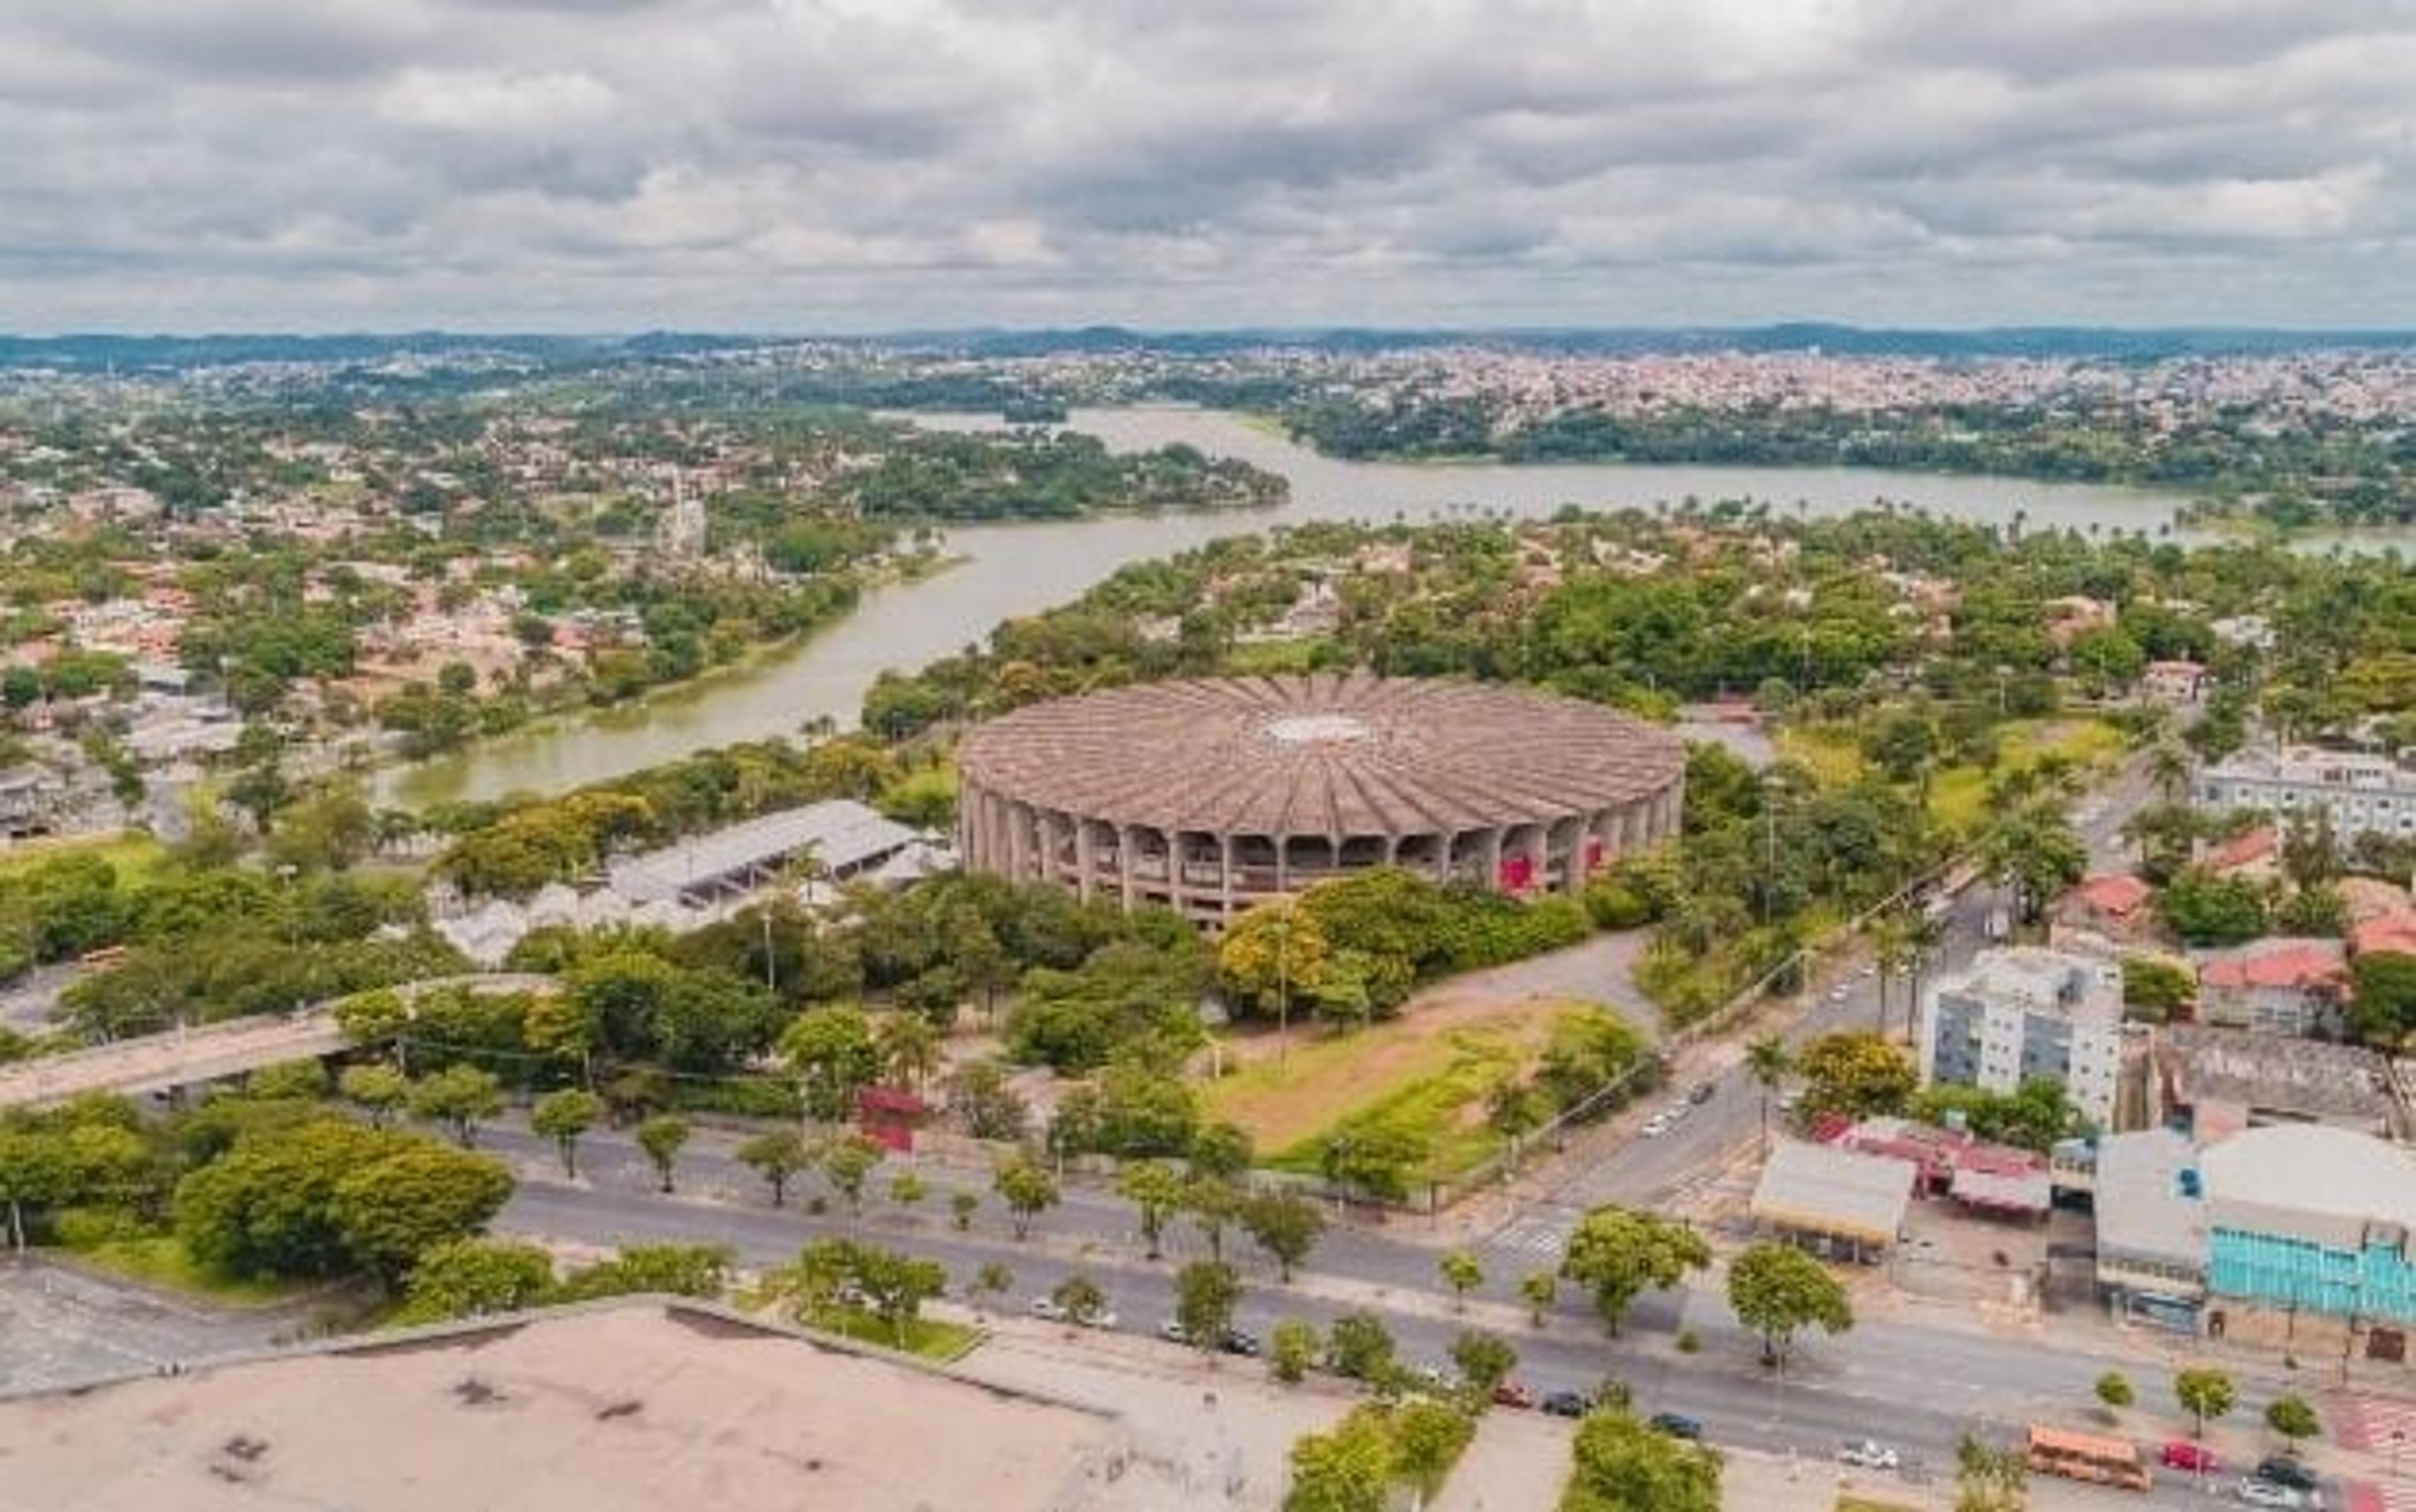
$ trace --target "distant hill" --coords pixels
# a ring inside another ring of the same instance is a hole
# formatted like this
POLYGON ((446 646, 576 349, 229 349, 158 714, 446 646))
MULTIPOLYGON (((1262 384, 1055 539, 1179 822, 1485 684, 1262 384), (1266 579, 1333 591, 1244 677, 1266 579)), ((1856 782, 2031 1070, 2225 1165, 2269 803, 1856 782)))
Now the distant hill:
MULTIPOLYGON (((1848 355, 1914 355, 1947 359, 2020 356, 2146 361, 2182 355, 2252 355, 2348 347, 2416 350, 2416 331, 2302 331, 2268 329, 2021 326, 1961 330, 1893 329, 1815 323, 1789 323, 1744 327, 1426 329, 1358 327, 1146 331, 1113 325, 1033 330, 979 329, 904 332, 842 340, 871 346, 948 351, 992 358, 1124 353, 1210 357, 1271 347, 1347 355, 1476 342, 1572 355, 1817 351, 1848 355)), ((263 362, 369 365, 407 357, 459 362, 500 360, 554 367, 667 360, 795 341, 805 337, 659 331, 610 337, 431 332, 405 333, 0 337, 0 369, 45 368, 82 372, 165 373, 263 362)))

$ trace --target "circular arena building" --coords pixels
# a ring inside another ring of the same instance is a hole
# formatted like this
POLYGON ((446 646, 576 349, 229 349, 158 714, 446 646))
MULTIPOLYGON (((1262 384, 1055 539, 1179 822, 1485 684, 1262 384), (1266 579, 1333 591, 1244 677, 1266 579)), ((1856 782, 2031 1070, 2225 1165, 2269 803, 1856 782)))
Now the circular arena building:
POLYGON ((1166 905, 1214 930, 1254 904, 1350 871, 1392 864, 1435 879, 1476 881, 1508 891, 1576 890, 1592 869, 1677 832, 1685 751, 1674 734, 1607 707, 1506 685, 1322 674, 1170 682, 1134 686, 1029 706, 975 728, 960 744, 959 850, 968 868, 1017 880, 1054 882, 1084 898, 1166 905))

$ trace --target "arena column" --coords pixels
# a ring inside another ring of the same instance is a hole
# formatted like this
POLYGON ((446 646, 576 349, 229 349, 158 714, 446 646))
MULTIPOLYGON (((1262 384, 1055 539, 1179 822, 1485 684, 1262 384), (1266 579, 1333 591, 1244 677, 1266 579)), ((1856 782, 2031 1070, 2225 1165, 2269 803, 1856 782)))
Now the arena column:
POLYGON ((1234 914, 1234 848, 1231 834, 1220 832, 1218 836, 1220 872, 1220 911, 1223 923, 1230 925, 1234 914))
POLYGON ((1504 844, 1504 834, 1502 826, 1491 826, 1482 832, 1481 850, 1483 864, 1482 885, 1489 890, 1500 891, 1504 844))
POLYGON ((1182 831, 1178 828, 1164 831, 1170 904, 1175 912, 1187 917, 1182 831))
POLYGON ((1135 861, 1138 833, 1133 825, 1118 825, 1118 854, 1121 902, 1124 911, 1129 914, 1136 904, 1135 861))
POLYGON ((1085 817, 1076 817, 1076 863, 1078 873, 1078 898, 1085 903, 1092 901, 1095 888, 1095 822, 1085 817))

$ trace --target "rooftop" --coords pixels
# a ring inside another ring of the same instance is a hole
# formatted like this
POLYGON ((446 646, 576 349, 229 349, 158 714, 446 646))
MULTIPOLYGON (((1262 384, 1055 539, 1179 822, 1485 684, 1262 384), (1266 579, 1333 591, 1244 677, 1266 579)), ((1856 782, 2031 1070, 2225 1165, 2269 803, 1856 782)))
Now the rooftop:
POLYGON ((1087 818, 1206 833, 1348 837, 1445 832, 1592 813, 1660 793, 1684 775, 1684 745, 1671 733, 1601 705, 1506 685, 1352 674, 1213 679, 1137 685, 1028 706, 974 729, 960 745, 958 761, 967 779, 1001 795, 1087 818))
POLYGON ((2246 1130, 2208 1147, 2199 1157, 2208 1202, 2216 1208, 2236 1204, 2362 1222, 2376 1219, 2407 1224, 2416 1213, 2416 1152, 2370 1135, 2318 1125, 2286 1125, 2246 1130))
POLYGON ((613 889, 635 901, 649 902, 676 898, 689 889, 755 869, 769 869, 793 856, 807 856, 820 869, 841 874, 894 854, 916 839, 915 832, 851 799, 833 800, 781 810, 616 863, 611 870, 613 889))
POLYGON ((376 1512, 508 1507, 521 1512, 647 1512, 708 1505, 715 1512, 922 1512, 933 1508, 1068 1512, 1102 1504, 1085 1487, 1086 1474, 1123 1441, 1116 1419, 1035 1396, 963 1383, 929 1369, 837 1348, 746 1322, 717 1308, 638 1300, 313 1349, 106 1386, 0 1400, 0 1441, 8 1444, 7 1503, 53 1512, 254 1512, 263 1507, 376 1512), (948 1453, 930 1453, 933 1424, 946 1423, 948 1453))
POLYGON ((2125 918, 2137 913, 2152 900, 2152 888, 2142 879, 2128 872, 2090 877, 2075 886, 2067 896, 2071 901, 2114 917, 2125 918))
MULTIPOLYGON (((2153 1056, 2157 1073, 2170 1102, 2194 1107, 2212 1102, 2242 1109, 2250 1121, 2309 1120, 2353 1124, 2380 1130, 2393 1126, 2397 1109, 2390 1088, 2388 1062, 2372 1051, 2308 1039, 2204 1025, 2174 1024, 2156 1030, 2153 1056)), ((2201 1138, 2216 1133, 2201 1122, 2201 1138)))
POLYGON ((2036 946, 2021 945, 1981 950, 1963 973, 1937 979, 1935 991, 1976 997, 1991 1003, 2016 1003, 2033 1012, 2061 1014, 2071 1018, 2115 1021, 2121 1018, 2120 973, 2109 963, 2096 958, 2036 946))
POLYGON ((2314 938, 2276 938, 2220 950, 2202 952, 2197 958, 2202 985, 2221 989, 2284 988, 2303 989, 2337 983, 2345 970, 2345 952, 2340 940, 2314 938))
POLYGON ((1859 1153, 1823 1144, 1784 1140, 1774 1147, 1750 1202, 1750 1212, 1757 1220, 1804 1232, 1845 1235, 1876 1244, 1892 1244, 1900 1233, 1917 1172, 1913 1164, 1901 1158, 1859 1153))
POLYGON ((2416 955, 2416 914, 2400 913, 2382 915, 2365 920, 2353 926, 2348 938, 2352 954, 2383 953, 2416 955))
POLYGON ((2206 1253, 2205 1202, 2183 1190, 2183 1172, 2197 1169, 2197 1154, 2187 1139, 2173 1130, 2157 1129, 2102 1136, 2095 1151, 2095 1218, 2099 1249, 2131 1257, 2172 1259, 2195 1266, 2203 1265, 2206 1253))
POLYGON ((2212 779, 2263 781, 2316 786, 2345 786, 2393 789, 2416 786, 2416 771, 2388 756, 2365 751, 2341 751, 2311 747, 2295 747, 2283 749, 2255 748, 2242 750, 2205 769, 2204 775, 2212 779))

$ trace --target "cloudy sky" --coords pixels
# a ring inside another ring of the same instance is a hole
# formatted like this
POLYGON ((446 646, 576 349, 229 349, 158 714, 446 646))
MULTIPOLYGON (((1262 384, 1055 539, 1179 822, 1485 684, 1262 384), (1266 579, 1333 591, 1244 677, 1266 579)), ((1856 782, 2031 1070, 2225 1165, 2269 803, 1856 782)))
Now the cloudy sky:
POLYGON ((2416 0, 4 0, 0 17, 0 327, 23 331, 380 328, 868 330, 934 325, 1710 324, 1802 318, 1956 325, 2021 322, 2416 326, 2416 0))

